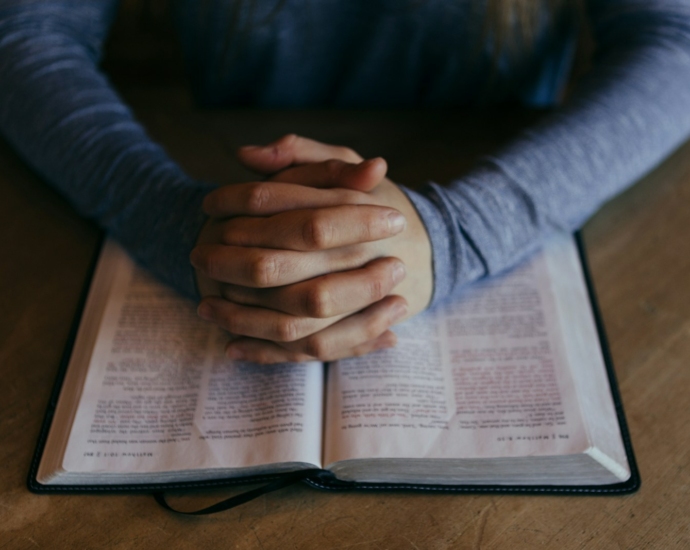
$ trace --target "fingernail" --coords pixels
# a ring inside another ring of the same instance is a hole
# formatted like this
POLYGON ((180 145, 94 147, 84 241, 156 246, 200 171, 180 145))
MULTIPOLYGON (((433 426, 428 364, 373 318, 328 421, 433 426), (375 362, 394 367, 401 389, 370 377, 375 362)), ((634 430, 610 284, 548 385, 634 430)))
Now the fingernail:
POLYGON ((404 279, 406 275, 406 268, 402 262, 397 262, 393 269, 392 277, 393 281, 396 285, 404 279))
POLYGON ((199 254, 196 250, 194 248, 190 254, 189 259, 192 266, 198 269, 199 269, 201 264, 199 254))
POLYGON ((391 233, 396 234, 400 232, 405 229, 406 223, 406 218, 400 213, 396 211, 389 213, 387 217, 388 228, 391 233))
POLYGON ((381 157, 374 157, 376 158, 367 159, 363 161, 360 165, 366 167, 370 166, 374 164, 377 164, 385 160, 381 157))
POLYGON ((209 304, 204 302, 198 306, 197 311, 197 315, 203 319, 208 320, 213 320, 213 308, 209 304))
POLYGON ((404 317, 407 313, 407 304, 403 302, 397 302, 393 308, 391 312, 390 317, 391 323, 394 323, 404 317))
POLYGON ((236 360, 241 360, 246 358, 245 353, 240 349, 233 347, 228 347, 225 353, 227 358, 229 359, 236 360))

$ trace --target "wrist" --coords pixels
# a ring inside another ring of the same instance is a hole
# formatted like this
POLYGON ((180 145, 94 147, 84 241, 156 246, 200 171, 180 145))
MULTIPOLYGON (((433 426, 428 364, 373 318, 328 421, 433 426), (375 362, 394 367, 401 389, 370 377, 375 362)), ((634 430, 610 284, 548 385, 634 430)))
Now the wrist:
POLYGON ((433 286, 433 290, 428 308, 434 308, 458 292, 464 285, 485 275, 486 270, 472 244, 463 231, 462 225, 444 199, 444 189, 433 183, 429 183, 419 192, 404 188, 401 189, 407 196, 425 228, 430 242, 433 286))

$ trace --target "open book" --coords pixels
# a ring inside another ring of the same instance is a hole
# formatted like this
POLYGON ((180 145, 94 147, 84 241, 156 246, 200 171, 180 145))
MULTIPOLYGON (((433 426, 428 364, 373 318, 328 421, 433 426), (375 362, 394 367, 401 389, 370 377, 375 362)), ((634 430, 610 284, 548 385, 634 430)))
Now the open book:
POLYGON ((107 241, 102 250, 47 437, 44 441, 39 466, 33 470, 33 490, 52 487, 129 486, 223 480, 320 468, 318 484, 363 487, 459 486, 578 487, 610 487, 633 490, 630 480, 635 468, 620 409, 617 413, 612 372, 607 370, 576 243, 571 236, 556 236, 543 250, 517 269, 469 288, 459 300, 438 311, 423 314, 395 328, 399 341, 395 348, 325 365, 318 362, 264 366, 226 360, 223 355, 224 333, 196 317, 194 304, 179 297, 136 266, 117 245, 107 241))

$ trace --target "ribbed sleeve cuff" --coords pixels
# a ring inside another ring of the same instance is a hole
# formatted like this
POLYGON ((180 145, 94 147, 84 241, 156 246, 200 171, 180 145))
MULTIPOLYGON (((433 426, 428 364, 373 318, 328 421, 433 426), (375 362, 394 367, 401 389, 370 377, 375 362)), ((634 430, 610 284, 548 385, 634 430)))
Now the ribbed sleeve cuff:
POLYGON ((483 277, 487 271, 471 242, 466 236, 457 217, 445 197, 444 189, 431 181, 418 192, 402 188, 416 209, 425 226, 431 242, 432 252, 434 288, 429 308, 434 308, 454 296, 468 283, 483 277))

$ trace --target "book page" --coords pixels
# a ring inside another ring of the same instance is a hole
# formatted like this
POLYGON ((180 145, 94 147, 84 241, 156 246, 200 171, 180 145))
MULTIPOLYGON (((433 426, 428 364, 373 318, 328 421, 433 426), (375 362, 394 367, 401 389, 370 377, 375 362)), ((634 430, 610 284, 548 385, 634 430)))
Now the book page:
POLYGON ((571 370, 580 407, 592 446, 586 452, 593 458, 612 472, 621 480, 627 480, 631 474, 614 405, 601 347, 591 344, 599 339, 587 287, 579 282, 584 280, 584 272, 575 246, 567 246, 557 238, 550 242, 545 256, 554 297, 562 324, 568 323, 562 330, 568 363, 576 367, 571 370))
POLYGON ((577 398, 544 252, 512 271, 472 286, 459 300, 438 311, 419 316, 396 328, 399 340, 395 348, 364 357, 345 360, 333 365, 328 375, 325 464, 356 458, 480 458, 560 455, 585 452, 590 445, 577 398))
POLYGON ((323 365, 319 363, 289 364, 264 367, 225 359, 222 351, 226 338, 221 330, 197 318, 193 303, 180 297, 133 264, 119 248, 109 242, 104 252, 105 259, 116 272, 93 350, 85 383, 65 453, 63 468, 69 472, 109 472, 125 474, 190 470, 247 468, 265 464, 296 463, 320 464, 322 427, 323 365))

